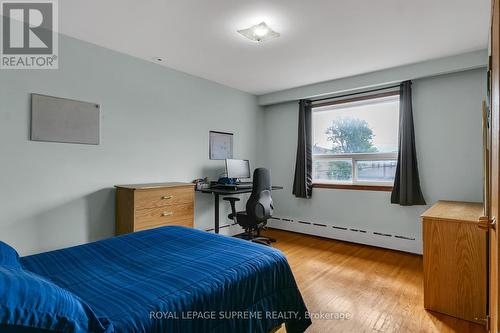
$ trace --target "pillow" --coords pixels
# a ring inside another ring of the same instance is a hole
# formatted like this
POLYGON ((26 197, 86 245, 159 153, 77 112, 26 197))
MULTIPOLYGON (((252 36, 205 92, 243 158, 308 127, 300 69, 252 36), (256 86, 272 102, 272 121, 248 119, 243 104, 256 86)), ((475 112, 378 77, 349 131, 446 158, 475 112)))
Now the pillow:
POLYGON ((21 265, 19 261, 19 256, 16 250, 7 244, 1 241, 0 242, 0 267, 8 267, 21 269, 21 265))
POLYGON ((20 268, 0 266, 0 327, 10 327, 14 333, 17 328, 32 329, 33 332, 41 330, 74 333, 92 332, 99 333, 110 333, 114 331, 113 326, 105 320, 99 320, 89 306, 78 297, 67 290, 60 287, 46 279, 36 274, 20 268))

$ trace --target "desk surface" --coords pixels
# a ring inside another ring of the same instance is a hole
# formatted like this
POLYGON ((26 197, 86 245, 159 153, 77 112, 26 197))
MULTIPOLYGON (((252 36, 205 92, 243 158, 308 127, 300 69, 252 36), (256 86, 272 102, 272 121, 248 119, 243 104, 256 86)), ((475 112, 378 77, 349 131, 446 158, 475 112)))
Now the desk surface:
MULTIPOLYGON (((215 188, 205 188, 200 190, 200 192, 205 193, 210 193, 226 195, 235 194, 251 193, 252 192, 252 188, 251 187, 238 189, 215 188)), ((271 189, 274 190, 280 190, 284 188, 281 186, 272 186, 271 189)))

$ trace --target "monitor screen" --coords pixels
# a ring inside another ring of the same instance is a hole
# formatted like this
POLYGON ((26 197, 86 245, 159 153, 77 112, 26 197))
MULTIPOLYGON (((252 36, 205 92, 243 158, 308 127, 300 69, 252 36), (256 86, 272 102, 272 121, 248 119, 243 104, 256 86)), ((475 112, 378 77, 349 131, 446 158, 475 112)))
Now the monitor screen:
POLYGON ((250 170, 249 161, 247 160, 230 159, 226 159, 226 167, 227 177, 230 178, 250 178, 250 170))

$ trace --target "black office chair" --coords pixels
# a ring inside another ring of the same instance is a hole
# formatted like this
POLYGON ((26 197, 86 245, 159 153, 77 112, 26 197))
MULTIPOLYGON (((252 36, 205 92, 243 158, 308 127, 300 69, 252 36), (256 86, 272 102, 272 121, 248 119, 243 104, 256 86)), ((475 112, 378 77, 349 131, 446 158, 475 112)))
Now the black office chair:
POLYGON ((276 242, 275 238, 261 236, 260 231, 265 228, 268 219, 272 216, 274 207, 271 195, 271 183, 269 170, 264 168, 258 168, 254 170, 253 179, 253 185, 251 195, 246 204, 246 211, 236 212, 236 207, 235 203, 241 199, 233 197, 228 197, 222 198, 230 203, 232 212, 228 217, 236 222, 244 228, 245 232, 236 236, 237 237, 268 245, 272 242, 276 242))

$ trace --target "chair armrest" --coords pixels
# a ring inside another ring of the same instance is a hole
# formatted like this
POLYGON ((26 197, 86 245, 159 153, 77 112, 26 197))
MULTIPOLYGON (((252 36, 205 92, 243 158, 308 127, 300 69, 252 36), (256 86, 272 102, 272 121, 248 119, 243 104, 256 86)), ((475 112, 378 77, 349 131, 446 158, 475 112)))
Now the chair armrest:
MULTIPOLYGON (((240 201, 240 199, 235 197, 224 197, 223 200, 227 201, 230 203, 232 214, 229 214, 233 216, 232 219, 235 220, 236 216, 236 204, 234 204, 238 201, 240 201)), ((232 217, 227 216, 230 218, 232 217)))
POLYGON ((240 199, 235 197, 224 197, 223 200, 231 202, 235 202, 240 201, 240 199))

